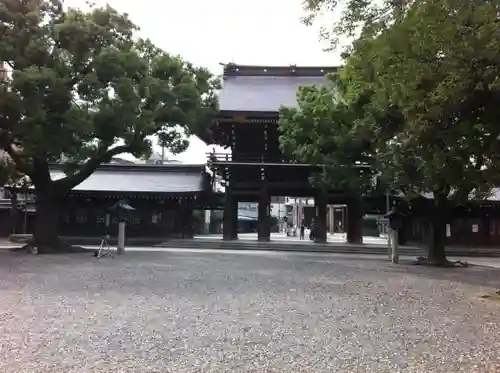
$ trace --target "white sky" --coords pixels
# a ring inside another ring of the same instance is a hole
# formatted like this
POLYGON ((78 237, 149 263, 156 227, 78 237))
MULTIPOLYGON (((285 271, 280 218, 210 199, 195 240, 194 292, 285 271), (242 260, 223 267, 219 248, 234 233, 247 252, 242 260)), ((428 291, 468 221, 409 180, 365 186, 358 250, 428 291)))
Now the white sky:
MULTIPOLYGON (((336 54, 323 52, 316 29, 302 25, 299 20, 303 13, 300 0, 139 0, 92 0, 98 5, 109 4, 119 11, 128 13, 133 22, 141 28, 141 36, 149 38, 159 47, 170 53, 178 54, 195 64, 205 66, 217 74, 222 73, 220 62, 234 62, 238 64, 273 65, 311 65, 336 66, 341 62, 336 54)), ((187 163, 205 163, 206 159, 205 152, 211 149, 195 137, 187 151, 172 158, 187 163)), ((65 5, 81 7, 85 5, 85 0, 66 0, 65 5)))

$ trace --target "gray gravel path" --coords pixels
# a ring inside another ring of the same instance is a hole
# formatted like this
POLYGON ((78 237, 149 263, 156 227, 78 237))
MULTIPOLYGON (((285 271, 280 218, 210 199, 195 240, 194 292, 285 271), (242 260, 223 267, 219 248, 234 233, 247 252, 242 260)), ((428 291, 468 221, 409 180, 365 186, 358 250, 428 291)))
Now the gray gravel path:
POLYGON ((76 372, 177 372, 315 372, 412 372, 500 372, 500 303, 482 300, 478 296, 500 286, 500 269, 476 268, 441 270, 405 265, 392 266, 382 259, 362 260, 347 256, 286 253, 227 254, 170 252, 164 253, 129 253, 121 258, 96 260, 89 255, 47 256, 28 256, 18 253, 0 252, 0 372, 76 372))

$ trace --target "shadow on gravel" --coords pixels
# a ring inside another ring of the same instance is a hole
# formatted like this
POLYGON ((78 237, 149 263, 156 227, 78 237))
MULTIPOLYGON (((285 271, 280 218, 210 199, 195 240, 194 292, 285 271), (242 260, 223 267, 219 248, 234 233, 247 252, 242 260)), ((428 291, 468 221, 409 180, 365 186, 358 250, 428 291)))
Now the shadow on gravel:
POLYGON ((415 260, 403 260, 397 265, 388 264, 385 269, 381 268, 382 272, 387 272, 405 275, 411 274, 439 281, 446 281, 455 282, 467 285, 476 286, 485 286, 500 289, 500 269, 496 268, 472 265, 468 267, 446 268, 422 266, 414 264, 415 260))

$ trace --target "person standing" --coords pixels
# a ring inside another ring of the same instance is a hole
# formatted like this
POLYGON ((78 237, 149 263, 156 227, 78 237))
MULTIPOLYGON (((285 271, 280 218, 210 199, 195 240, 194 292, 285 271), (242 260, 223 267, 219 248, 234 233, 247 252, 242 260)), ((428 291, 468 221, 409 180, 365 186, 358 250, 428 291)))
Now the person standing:
POLYGON ((305 234, 305 225, 303 220, 300 227, 300 240, 304 240, 305 234))

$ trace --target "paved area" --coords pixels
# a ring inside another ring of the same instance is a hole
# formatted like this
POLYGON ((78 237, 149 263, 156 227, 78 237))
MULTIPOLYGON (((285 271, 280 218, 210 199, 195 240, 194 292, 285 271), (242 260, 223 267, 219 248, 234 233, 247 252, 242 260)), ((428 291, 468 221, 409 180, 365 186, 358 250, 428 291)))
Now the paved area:
POLYGON ((10 242, 7 238, 0 238, 0 249, 6 249, 17 248, 23 245, 20 245, 22 244, 10 242))
MULTIPOLYGON (((152 247, 154 246, 126 246, 126 252, 163 252, 204 253, 230 254, 227 249, 210 249, 188 248, 152 247)), ((456 257, 451 256, 447 257, 452 261, 464 261, 477 266, 483 266, 496 268, 500 268, 500 258, 464 257, 466 256, 456 257)), ((377 254, 341 254, 331 253, 328 255, 344 257, 346 255, 353 256, 352 260, 363 259, 371 259, 384 260, 377 254)), ((273 252, 258 250, 245 250, 239 249, 231 254, 256 255, 272 255, 273 252)), ((0 242, 0 251, 21 247, 21 244, 16 244, 5 240, 0 242)), ((414 260, 415 256, 409 256, 401 255, 402 260, 414 260)), ((85 248, 91 251, 98 249, 98 246, 86 245, 85 248)), ((296 255, 311 255, 305 251, 303 252, 296 252, 296 255)), ((252 239, 251 233, 247 239, 252 239)), ((110 248, 115 251, 115 247, 110 248)))
MULTIPOLYGON (((160 247, 142 246, 126 246, 126 252, 154 252, 177 253, 192 253, 196 254, 201 253, 243 255, 280 255, 283 251, 261 250, 251 250, 237 249, 233 251, 225 249, 220 249, 180 248, 160 247)), ((485 267, 500 268, 500 258, 492 258, 470 257, 462 256, 458 257, 448 256, 449 261, 464 261, 472 265, 485 267)), ((330 253, 326 252, 319 255, 326 255, 330 258, 348 258, 351 260, 361 260, 365 259, 372 260, 377 260, 382 262, 390 260, 378 254, 360 254, 330 253)), ((415 261, 416 257, 414 256, 401 255, 400 257, 403 262, 410 262, 415 261)), ((297 256, 308 256, 318 254, 305 251, 292 252, 297 256)), ((85 248, 91 251, 97 250, 99 246, 85 246, 85 248)), ((116 252, 116 247, 111 247, 112 252, 116 252)))
POLYGON ((352 256, 297 253, 219 253, 171 251, 163 252, 129 252, 123 257, 97 260, 88 254, 57 256, 32 256, 0 250, 0 372, 79 372, 281 372, 371 372, 500 372, 500 303, 480 299, 478 295, 500 288, 500 270, 478 267, 444 270, 405 265, 392 266, 380 258, 361 260, 352 256))
MULTIPOLYGON (((284 242, 295 242, 293 243, 305 242, 306 243, 311 241, 308 239, 309 233, 307 229, 305 236, 305 240, 302 240, 298 237, 288 236, 283 233, 271 233, 271 241, 284 242)), ((363 243, 367 245, 387 245, 387 238, 379 237, 367 236, 363 236, 363 243)), ((327 238, 327 242, 332 243, 336 243, 340 244, 346 242, 346 235, 337 233, 333 234, 328 233, 327 238)), ((238 236, 239 240, 250 240, 257 241, 257 233, 239 233, 238 236)), ((198 238, 219 240, 223 239, 221 234, 213 234, 211 235, 202 235, 196 237, 198 238)))

